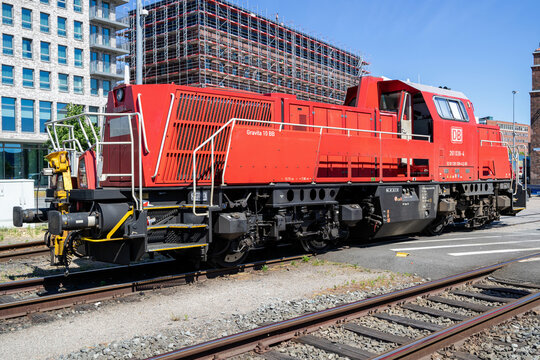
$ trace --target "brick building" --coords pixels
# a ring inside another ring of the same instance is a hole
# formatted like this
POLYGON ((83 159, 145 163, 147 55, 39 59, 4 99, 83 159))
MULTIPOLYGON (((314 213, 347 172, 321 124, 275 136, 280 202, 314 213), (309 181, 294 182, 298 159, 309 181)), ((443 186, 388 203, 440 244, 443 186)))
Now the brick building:
POLYGON ((540 47, 533 52, 532 79, 532 90, 530 93, 531 101, 530 99, 531 107, 530 111, 531 115, 532 138, 531 145, 531 183, 540 185, 540 47))

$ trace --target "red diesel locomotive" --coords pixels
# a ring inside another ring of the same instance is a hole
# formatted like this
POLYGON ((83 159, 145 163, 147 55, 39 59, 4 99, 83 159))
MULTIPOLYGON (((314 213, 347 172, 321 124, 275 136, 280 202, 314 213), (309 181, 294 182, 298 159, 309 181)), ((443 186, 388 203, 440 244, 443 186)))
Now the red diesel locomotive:
POLYGON ((525 207, 525 192, 513 173, 507 144, 503 144, 498 127, 476 124, 472 102, 459 92, 401 81, 364 76, 357 87, 349 88, 343 106, 299 100, 293 95, 273 93, 265 95, 228 89, 205 88, 171 85, 122 85, 109 93, 107 114, 101 114, 99 134, 82 123, 89 118, 56 120, 46 124, 55 151, 47 156, 50 166, 44 173, 53 177, 47 191, 48 209, 14 209, 14 223, 48 221, 46 241, 51 248, 53 263, 67 265, 71 255, 88 256, 97 260, 124 264, 139 259, 145 252, 165 252, 174 256, 184 254, 225 266, 241 262, 250 250, 286 241, 300 243, 308 251, 322 251, 349 235, 374 238, 425 231, 435 235, 453 221, 466 221, 468 226, 477 227, 499 218, 500 214, 514 214, 525 207), (88 146, 87 151, 74 135, 58 140, 57 128, 80 126, 88 146))

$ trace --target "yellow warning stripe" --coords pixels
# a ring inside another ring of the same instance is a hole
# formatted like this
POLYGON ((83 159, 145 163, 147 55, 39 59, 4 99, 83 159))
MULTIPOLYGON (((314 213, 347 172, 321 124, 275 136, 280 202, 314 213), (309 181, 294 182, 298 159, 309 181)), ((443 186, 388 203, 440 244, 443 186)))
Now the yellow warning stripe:
POLYGON ((124 238, 112 238, 106 239, 108 238, 102 239, 94 239, 86 237, 81 237, 81 240, 85 241, 94 242, 100 242, 111 241, 124 240, 124 238))
POLYGON ((206 225, 195 225, 191 226, 181 225, 164 225, 160 226, 148 226, 148 230, 154 230, 171 228, 176 229, 181 229, 200 228, 205 228, 208 226, 206 225))
POLYGON ((126 220, 129 216, 133 215, 133 209, 128 210, 126 213, 115 226, 107 235, 106 238, 110 240, 112 236, 118 229, 126 220))
POLYGON ((165 248, 161 249, 151 250, 150 251, 156 252, 161 251, 172 250, 183 249, 199 247, 204 247, 209 245, 205 243, 206 244, 189 245, 190 246, 177 247, 165 248))

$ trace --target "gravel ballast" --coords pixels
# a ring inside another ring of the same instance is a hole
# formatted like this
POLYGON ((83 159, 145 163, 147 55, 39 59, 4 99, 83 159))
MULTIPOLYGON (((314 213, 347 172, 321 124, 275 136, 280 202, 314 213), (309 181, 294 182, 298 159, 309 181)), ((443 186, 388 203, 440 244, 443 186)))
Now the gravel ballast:
POLYGON ((263 271, 239 274, 138 296, 139 301, 114 301, 97 304, 94 310, 60 317, 55 317, 53 321, 3 333, 0 337, 3 359, 19 359, 23 358, 42 359, 56 358, 67 359, 97 359, 142 358, 173 350, 186 345, 193 344, 256 327, 264 323, 273 322, 376 295, 416 284, 420 279, 407 275, 363 269, 353 266, 333 264, 315 259, 310 261, 272 267, 263 271))

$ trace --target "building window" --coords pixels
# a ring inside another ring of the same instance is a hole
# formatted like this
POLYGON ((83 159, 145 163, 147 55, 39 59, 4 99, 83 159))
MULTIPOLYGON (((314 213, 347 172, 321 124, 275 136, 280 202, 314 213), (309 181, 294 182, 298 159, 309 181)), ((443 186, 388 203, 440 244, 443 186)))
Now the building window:
POLYGON ((67 47, 62 45, 58 45, 58 63, 63 65, 67 65, 67 47))
POLYGON ((102 28, 102 44, 105 46, 110 46, 110 29, 106 28, 102 28))
POLYGON ((10 55, 12 56, 14 52, 13 51, 13 35, 5 34, 4 35, 3 33, 2 38, 3 55, 10 55))
POLYGON ((34 86, 34 70, 29 68, 23 68, 23 87, 28 87, 33 88, 34 86))
POLYGON ((2 24, 7 25, 13 25, 13 5, 4 3, 2 5, 2 24))
POLYGON ((82 22, 76 21, 74 21, 74 39, 78 40, 82 40, 82 22))
POLYGON ((51 89, 50 80, 50 72, 41 70, 40 73, 40 89, 46 90, 50 90, 51 89))
POLYGON ((15 98, 6 97, 2 97, 1 105, 2 117, 2 131, 15 131, 15 98))
POLYGON ((57 6, 60 8, 64 8, 65 10, 66 6, 66 0, 57 0, 57 6))
POLYGON ((46 131, 45 127, 45 123, 51 120, 52 110, 52 103, 47 101, 40 101, 39 104, 39 109, 40 127, 40 131, 41 133, 45 133, 46 131))
POLYGON ((103 72, 108 73, 110 73, 110 55, 108 54, 104 54, 102 55, 103 65, 103 72))
POLYGON ((57 32, 58 36, 66 37, 67 35, 67 29, 66 22, 67 24, 67 19, 63 17, 58 17, 57 20, 58 24, 57 28, 57 32))
POLYGON ((103 92, 103 96, 108 96, 108 93, 111 89, 111 82, 106 80, 103 80, 102 82, 103 92))
MULTIPOLYGON (((90 121, 94 124, 98 124, 98 116, 96 115, 89 115, 89 117, 90 121)), ((99 107, 95 106, 89 106, 89 112, 92 113, 99 113, 99 107)))
POLYGON ((2 85, 13 85, 14 83, 14 67, 12 66, 6 65, 2 65, 2 85))
POLYGON ((75 48, 74 51, 74 66, 77 67, 83 67, 83 50, 81 49, 75 48))
POLYGON ((32 40, 23 38, 22 41, 22 54, 23 58, 30 59, 32 59, 32 40))
POLYGON ((73 79, 73 90, 75 94, 83 94, 83 77, 79 76, 74 76, 73 79))
POLYGON ((57 105, 57 119, 63 119, 66 117, 67 113, 67 103, 62 103, 58 102, 57 105))
POLYGON ((73 3, 74 11, 76 12, 80 12, 78 13, 82 12, 82 4, 81 0, 74 0, 73 3))
POLYGON ((98 96, 99 94, 99 83, 97 79, 91 78, 91 95, 98 96))
POLYGON ((43 42, 40 43, 40 54, 41 60, 46 62, 50 62, 50 43, 41 41, 43 42))
POLYGON ((45 33, 49 33, 50 29, 49 22, 49 18, 50 18, 49 14, 44 13, 40 13, 40 31, 45 33))
POLYGON ((91 25, 90 28, 90 44, 92 45, 97 44, 98 36, 98 30, 97 26, 93 25, 91 25))
POLYGON ((102 2, 102 17, 106 19, 109 19, 110 13, 110 4, 106 2, 102 2))
POLYGON ((60 73, 58 75, 58 88, 60 92, 67 92, 69 91, 68 74, 64 74, 60 73))
POLYGON ((40 3, 45 4, 49 5, 47 4, 49 4, 49 0, 40 0, 40 3))
POLYGON ((24 132, 34 132, 34 100, 25 99, 21 99, 21 130, 24 132))
POLYGON ((22 28, 27 29, 32 29, 32 10, 24 8, 22 8, 22 18, 21 16, 22 22, 22 28))

